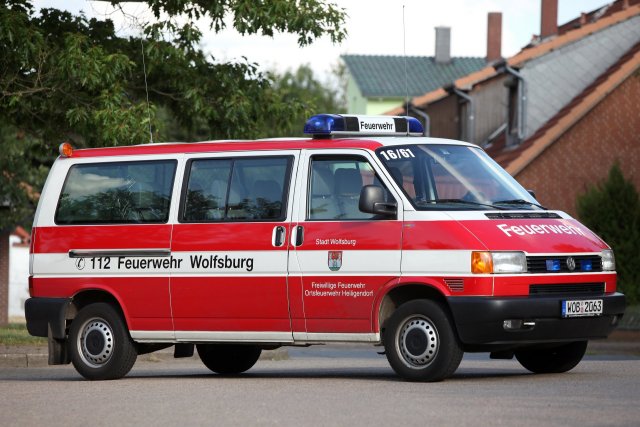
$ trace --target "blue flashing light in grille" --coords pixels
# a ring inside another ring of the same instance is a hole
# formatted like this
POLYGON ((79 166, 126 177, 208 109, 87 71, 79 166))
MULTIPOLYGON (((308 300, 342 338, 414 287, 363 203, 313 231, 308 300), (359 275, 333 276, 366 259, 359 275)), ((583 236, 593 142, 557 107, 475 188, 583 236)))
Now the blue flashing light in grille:
POLYGON ((593 269, 593 265, 591 260, 584 260, 584 259, 580 261, 580 267, 582 271, 592 271, 593 269))
POLYGON ((556 259, 552 259, 550 260, 546 260, 546 267, 547 271, 560 271, 561 269, 561 265, 560 260, 556 259))

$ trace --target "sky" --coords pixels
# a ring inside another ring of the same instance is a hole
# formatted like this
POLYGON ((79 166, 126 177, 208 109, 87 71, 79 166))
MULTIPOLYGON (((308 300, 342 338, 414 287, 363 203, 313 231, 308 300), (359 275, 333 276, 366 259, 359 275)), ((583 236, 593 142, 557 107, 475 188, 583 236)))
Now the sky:
MULTIPOLYGON (((310 65, 320 79, 326 79, 341 54, 367 54, 402 55, 405 50, 407 55, 430 56, 434 55, 435 35, 435 26, 447 26, 451 28, 451 56, 486 56, 487 12, 502 12, 502 56, 508 57, 516 53, 531 40, 532 36, 540 32, 540 0, 324 0, 335 3, 346 11, 347 40, 335 46, 325 37, 319 39, 310 46, 301 48, 297 45, 296 36, 287 34, 276 34, 273 38, 262 36, 242 36, 232 29, 227 29, 217 34, 209 30, 207 21, 199 21, 199 27, 204 34, 201 48, 219 60, 232 60, 244 56, 264 69, 282 72, 306 64, 310 65), (404 43, 403 38, 403 5, 404 9, 404 43)), ((50 7, 66 9, 73 13, 84 12, 86 16, 99 18, 110 17, 122 34, 139 33, 132 20, 124 16, 107 2, 78 0, 34 0, 35 8, 50 7)), ((607 0, 558 0, 558 23, 562 24, 580 15, 608 4, 607 0)), ((152 16, 145 6, 139 3, 125 3, 123 7, 128 14, 139 17, 140 21, 149 20, 152 16)))

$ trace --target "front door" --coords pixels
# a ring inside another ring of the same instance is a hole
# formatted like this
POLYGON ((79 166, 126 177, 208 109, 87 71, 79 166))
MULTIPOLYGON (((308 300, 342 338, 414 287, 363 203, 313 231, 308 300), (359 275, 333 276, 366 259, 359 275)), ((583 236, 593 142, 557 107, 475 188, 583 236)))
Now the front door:
POLYGON ((183 262, 182 268, 171 276, 171 294, 176 340, 280 342, 291 342, 292 336, 288 302, 287 271, 291 212, 290 183, 298 155, 297 150, 260 155, 252 154, 201 155, 192 157, 186 164, 181 205, 172 238, 172 255, 183 262))
POLYGON ((309 150, 304 153, 299 174, 301 185, 296 202, 292 243, 295 263, 290 264, 291 311, 295 339, 302 341, 378 341, 373 321, 373 306, 380 289, 400 276, 402 217, 402 206, 398 207, 399 214, 393 217, 382 217, 362 212, 358 209, 360 190, 365 185, 378 185, 386 189, 388 201, 400 203, 400 199, 390 187, 370 153, 359 150, 321 151, 309 150), (300 300, 301 310, 293 310, 300 300))

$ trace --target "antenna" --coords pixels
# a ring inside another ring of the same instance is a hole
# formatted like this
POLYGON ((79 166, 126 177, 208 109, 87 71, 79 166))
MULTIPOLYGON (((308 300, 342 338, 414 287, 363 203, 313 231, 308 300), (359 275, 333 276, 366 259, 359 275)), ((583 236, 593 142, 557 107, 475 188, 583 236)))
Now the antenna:
POLYGON ((153 144, 152 124, 151 117, 148 86, 147 83, 147 77, 145 60, 143 40, 143 35, 141 35, 140 40, 141 47, 142 59, 144 78, 146 96, 147 108, 148 115, 149 129, 150 143, 153 144))
MULTIPOLYGON (((131 23, 130 28, 139 27, 140 29, 140 39, 142 60, 144 77, 147 107, 148 118, 149 126, 149 131, 150 143, 153 144, 152 124, 150 107, 146 68, 144 48, 143 40, 144 36, 144 28, 146 23, 142 22, 134 15, 127 13, 123 8, 121 4, 113 4, 113 7, 121 13, 125 19, 125 22, 130 21, 131 23)), ((90 2, 92 8, 94 7, 90 2)), ((102 14, 106 17, 108 15, 102 14)))
POLYGON ((409 104, 408 83, 407 66, 406 43, 406 36, 405 13, 405 6, 403 3, 402 10, 403 34, 403 50, 404 64, 405 86, 406 112, 406 115, 409 116, 409 104))

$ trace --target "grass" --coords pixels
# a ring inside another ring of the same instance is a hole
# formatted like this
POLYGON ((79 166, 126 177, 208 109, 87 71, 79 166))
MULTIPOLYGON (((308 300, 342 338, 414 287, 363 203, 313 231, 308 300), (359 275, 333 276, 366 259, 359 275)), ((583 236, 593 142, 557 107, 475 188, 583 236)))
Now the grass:
POLYGON ((26 324, 22 323, 11 323, 6 326, 0 327, 0 345, 9 345, 13 346, 18 345, 47 345, 47 339, 40 337, 34 337, 29 334, 26 327, 26 324))

